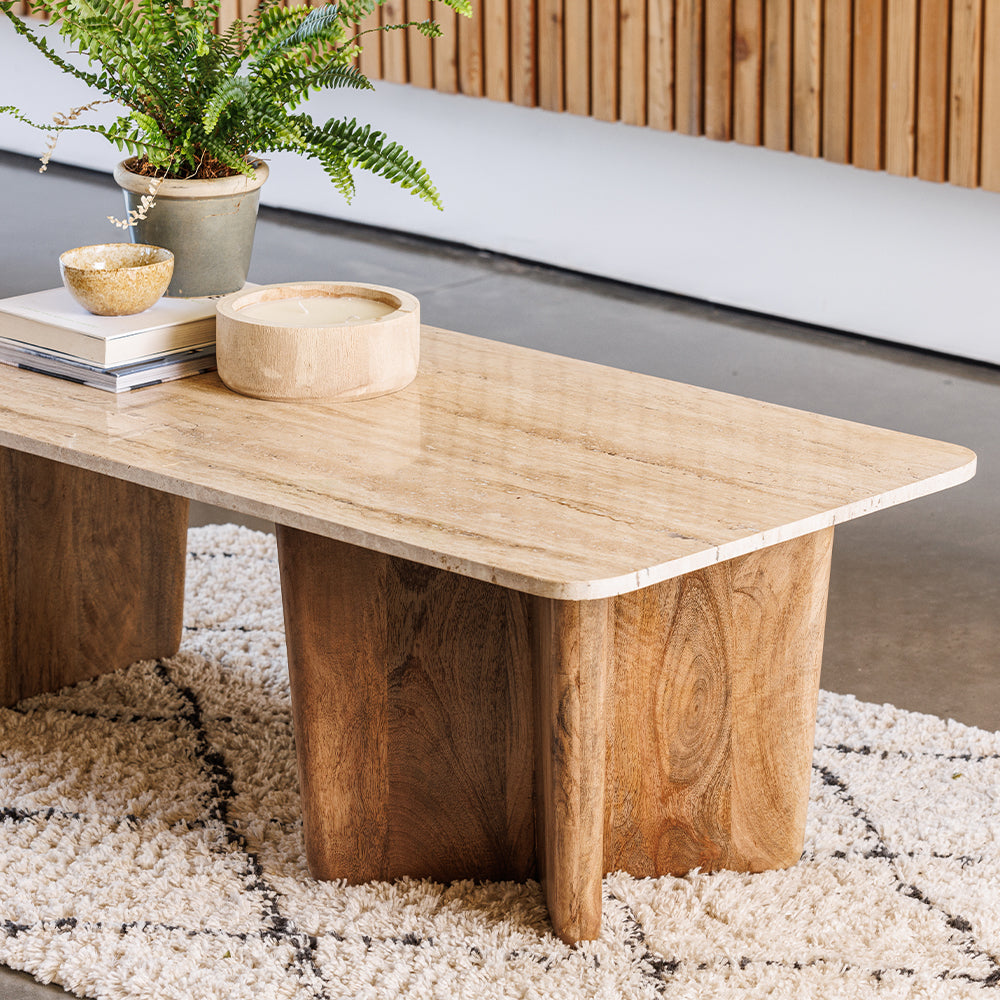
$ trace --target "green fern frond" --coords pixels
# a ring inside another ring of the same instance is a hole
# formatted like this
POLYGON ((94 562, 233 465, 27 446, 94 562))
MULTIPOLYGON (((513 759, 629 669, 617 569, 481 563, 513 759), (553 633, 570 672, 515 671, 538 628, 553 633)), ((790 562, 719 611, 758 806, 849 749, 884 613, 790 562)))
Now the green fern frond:
POLYGON ((330 119, 310 137, 315 148, 319 149, 328 146, 341 152, 347 161, 397 184, 438 208, 442 208, 440 197, 424 167, 398 143, 388 141, 384 133, 373 131, 370 125, 360 125, 356 119, 330 119))
POLYGON ((252 84, 247 78, 238 76, 227 78, 221 81, 206 103, 202 121, 206 133, 210 135, 215 131, 222 114, 231 103, 241 104, 252 84))
POLYGON ((442 36, 443 32, 440 25, 434 21, 429 19, 416 24, 417 31, 421 34, 429 38, 437 38, 442 36))
MULTIPOLYGON (((285 7, 280 0, 261 0, 246 18, 236 20, 221 34, 213 31, 221 0, 33 0, 33 7, 49 18, 47 29, 57 31, 92 68, 78 66, 52 49, 41 32, 14 14, 14 0, 0 0, 0 10, 17 32, 60 69, 96 89, 127 109, 112 125, 74 124, 67 117, 50 125, 36 123, 11 106, 0 110, 52 135, 65 130, 93 131, 134 155, 144 157, 168 176, 214 176, 225 172, 253 174, 252 157, 269 151, 290 150, 318 161, 338 191, 350 200, 354 193, 353 168, 366 169, 440 207, 440 199, 423 166, 398 144, 355 120, 333 119, 321 126, 295 108, 312 93, 330 88, 371 89, 371 83, 357 67, 359 24, 385 0, 341 0, 320 5, 285 7)), ((368 30, 413 29, 431 38, 440 34, 439 24, 430 19, 376 27, 368 30)), ((436 0, 462 14, 471 14, 471 0, 436 0)))

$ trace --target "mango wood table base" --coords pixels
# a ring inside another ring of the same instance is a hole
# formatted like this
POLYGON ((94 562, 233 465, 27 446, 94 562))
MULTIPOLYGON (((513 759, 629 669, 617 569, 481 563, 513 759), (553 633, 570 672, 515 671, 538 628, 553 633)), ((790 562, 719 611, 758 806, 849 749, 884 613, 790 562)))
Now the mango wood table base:
POLYGON ((140 660, 173 655, 179 647, 182 625, 188 500, 50 460, 0 447, 0 705, 6 706, 39 693, 57 689, 140 660))
POLYGON ((601 930, 601 875, 620 868, 639 876, 685 873, 693 867, 755 871, 790 866, 800 857, 804 833, 833 531, 832 527, 619 597, 577 603, 536 597, 281 526, 278 539, 308 863, 314 876, 356 883, 400 877, 519 879, 541 876, 556 934, 568 942, 596 938, 601 930))

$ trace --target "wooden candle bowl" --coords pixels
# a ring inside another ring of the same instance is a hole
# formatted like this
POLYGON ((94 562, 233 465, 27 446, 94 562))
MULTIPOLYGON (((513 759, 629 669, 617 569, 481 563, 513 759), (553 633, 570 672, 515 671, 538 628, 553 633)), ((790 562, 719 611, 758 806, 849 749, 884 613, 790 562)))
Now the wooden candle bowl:
POLYGON ((416 375, 419 359, 419 302, 414 296, 399 290, 371 284, 319 281, 278 284, 232 294, 220 300, 217 307, 216 342, 218 373, 227 387, 244 395, 268 400, 289 401, 308 399, 359 400, 394 392, 408 385, 416 375), (392 307, 393 311, 381 318, 340 325, 308 326, 271 323, 241 315, 241 310, 253 304, 287 298, 310 298, 320 296, 354 296, 371 299, 392 307))

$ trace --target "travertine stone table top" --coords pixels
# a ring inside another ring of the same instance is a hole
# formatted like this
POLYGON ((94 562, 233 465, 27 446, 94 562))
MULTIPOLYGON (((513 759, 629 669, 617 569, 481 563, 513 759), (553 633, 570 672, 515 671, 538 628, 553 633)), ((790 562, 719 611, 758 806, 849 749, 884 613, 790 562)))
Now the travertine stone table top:
POLYGON ((962 447, 425 327, 419 377, 404 391, 377 399, 335 404, 266 402, 233 394, 212 374, 115 395, 0 365, 0 444, 537 595, 578 601, 624 593, 960 483, 975 472, 975 454, 962 447))

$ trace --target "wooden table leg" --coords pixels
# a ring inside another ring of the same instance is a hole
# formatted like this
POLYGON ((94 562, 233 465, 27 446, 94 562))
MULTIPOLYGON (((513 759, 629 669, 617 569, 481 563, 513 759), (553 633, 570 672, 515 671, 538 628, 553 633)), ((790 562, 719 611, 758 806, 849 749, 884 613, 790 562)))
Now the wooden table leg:
POLYGON ((524 880, 534 874, 534 848, 531 660, 527 600, 517 592, 279 525, 277 533, 307 858, 313 876, 357 883, 409 875, 447 881, 464 878, 524 880))
POLYGON ((0 448, 0 705, 10 705, 23 698, 72 684, 144 659, 174 655, 180 643, 182 626, 188 500, 8 448, 0 448))
POLYGON ((605 792, 605 686, 611 648, 610 601, 567 602, 536 598, 534 603, 536 795, 537 857, 555 934, 569 943, 599 937, 601 927, 605 792))
POLYGON ((724 868, 752 872, 791 866, 801 856, 809 789, 833 531, 831 527, 615 599, 613 614, 613 664, 606 697, 608 730, 604 870, 626 870, 639 877, 724 868))
POLYGON ((407 875, 440 879, 542 877, 555 932, 568 943, 593 938, 600 933, 602 874, 622 868, 638 876, 684 873, 695 867, 755 871, 792 865, 802 852, 832 537, 831 528, 620 597, 584 602, 531 599, 512 591, 288 528, 279 528, 278 537, 308 861, 314 876, 359 882, 407 875))

